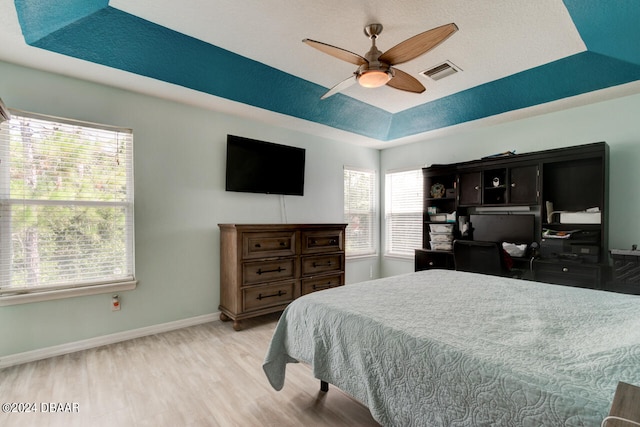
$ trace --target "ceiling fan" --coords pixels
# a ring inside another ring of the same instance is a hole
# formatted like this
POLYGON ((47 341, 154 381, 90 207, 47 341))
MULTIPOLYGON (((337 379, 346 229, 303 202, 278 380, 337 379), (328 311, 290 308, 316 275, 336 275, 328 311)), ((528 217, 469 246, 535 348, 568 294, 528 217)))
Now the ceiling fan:
POLYGON ((333 87, 320 98, 324 99, 347 88, 357 82, 362 86, 368 88, 379 87, 385 85, 401 90, 416 93, 423 93, 426 89, 418 80, 407 73, 395 68, 396 65, 409 61, 431 50, 443 42, 459 29, 454 22, 423 32, 400 43, 383 53, 376 48, 376 40, 384 27, 380 24, 369 24, 364 29, 364 33, 372 40, 372 46, 364 57, 344 49, 310 39, 304 39, 303 42, 323 52, 345 61, 360 66, 353 75, 333 87))

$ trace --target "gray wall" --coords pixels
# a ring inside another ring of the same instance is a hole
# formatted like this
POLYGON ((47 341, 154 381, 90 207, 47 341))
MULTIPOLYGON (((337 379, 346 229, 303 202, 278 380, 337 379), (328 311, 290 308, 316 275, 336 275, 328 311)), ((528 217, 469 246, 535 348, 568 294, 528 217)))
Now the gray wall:
MULTIPOLYGON (((110 294, 3 307, 0 312, 0 357, 217 312, 219 300, 219 236, 217 224, 225 222, 282 223, 327 222, 342 222, 343 165, 378 170, 383 196, 385 171, 432 164, 465 161, 514 148, 519 153, 607 140, 611 148, 610 169, 610 248, 627 248, 640 241, 640 230, 635 222, 640 215, 640 194, 636 186, 640 179, 640 121, 636 117, 640 107, 640 94, 502 124, 470 126, 413 144, 377 151, 271 126, 266 124, 22 67, 0 61, 0 95, 9 107, 33 112, 134 128, 135 143, 136 249, 136 275, 140 281, 137 290, 121 293, 122 311, 110 312, 110 294), (228 193, 224 191, 225 146, 227 132, 308 149, 305 197, 228 193)), ((394 275, 413 271, 413 260, 373 257, 347 262, 347 284, 375 277, 394 275)))
MULTIPOLYGON (((110 294, 0 307, 0 357, 13 354, 217 312, 219 301, 219 238, 218 223, 284 223, 331 222, 343 222, 343 164, 377 170, 379 162, 379 151, 325 139, 211 111, 0 62, 0 96, 8 107, 27 111, 132 128, 134 132, 136 277, 140 280, 136 290, 121 293, 122 311, 110 312, 110 294), (224 192, 226 144, 227 133, 306 148, 305 196, 301 197, 224 192)), ((347 263, 347 283, 369 279, 371 271, 378 274, 378 258, 374 257, 347 263)))

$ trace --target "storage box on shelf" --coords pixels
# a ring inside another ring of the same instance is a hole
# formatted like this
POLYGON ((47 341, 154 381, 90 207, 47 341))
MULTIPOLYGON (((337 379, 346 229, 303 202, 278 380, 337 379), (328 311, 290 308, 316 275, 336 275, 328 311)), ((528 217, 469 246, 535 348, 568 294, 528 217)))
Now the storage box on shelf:
POLYGON ((429 235, 430 243, 430 249, 434 250, 443 251, 452 251, 452 244, 454 236, 453 234, 454 228, 454 224, 433 224, 433 223, 429 225, 430 229, 429 235))

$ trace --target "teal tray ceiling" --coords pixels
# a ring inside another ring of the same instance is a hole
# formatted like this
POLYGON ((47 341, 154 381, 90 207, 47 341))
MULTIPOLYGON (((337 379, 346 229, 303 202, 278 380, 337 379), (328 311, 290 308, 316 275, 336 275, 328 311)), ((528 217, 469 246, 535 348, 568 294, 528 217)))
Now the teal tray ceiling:
POLYGON ((640 36, 640 1, 615 1, 615 7, 604 7, 598 0, 564 0, 565 5, 587 47, 586 51, 393 114, 342 94, 319 100, 326 88, 221 48, 150 22, 112 7, 104 0, 67 0, 56 2, 41 0, 14 0, 25 43, 42 49, 163 81, 237 102, 383 141, 388 141, 606 88, 640 80, 640 49, 636 46, 640 36))

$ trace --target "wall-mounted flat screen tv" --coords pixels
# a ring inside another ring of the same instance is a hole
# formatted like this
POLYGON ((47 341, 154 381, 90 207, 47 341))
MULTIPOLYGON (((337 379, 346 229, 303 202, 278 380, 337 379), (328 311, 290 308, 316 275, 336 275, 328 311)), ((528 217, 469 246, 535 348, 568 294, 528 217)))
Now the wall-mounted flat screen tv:
POLYGON ((305 149, 231 135, 227 135, 226 181, 226 191, 274 194, 293 195, 303 196, 304 191, 305 161, 305 149))

